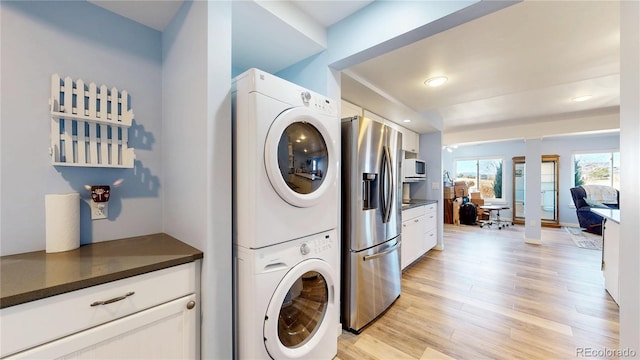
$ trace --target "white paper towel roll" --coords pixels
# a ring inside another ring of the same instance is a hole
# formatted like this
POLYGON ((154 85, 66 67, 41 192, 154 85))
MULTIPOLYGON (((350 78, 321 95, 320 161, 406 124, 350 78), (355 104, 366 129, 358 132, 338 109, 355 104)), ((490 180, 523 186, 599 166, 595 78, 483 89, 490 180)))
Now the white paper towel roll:
POLYGON ((45 195, 45 205, 46 211, 45 215, 46 227, 46 252, 51 253, 72 250, 78 248, 80 244, 80 197, 79 193, 71 193, 67 194, 49 194, 45 195))

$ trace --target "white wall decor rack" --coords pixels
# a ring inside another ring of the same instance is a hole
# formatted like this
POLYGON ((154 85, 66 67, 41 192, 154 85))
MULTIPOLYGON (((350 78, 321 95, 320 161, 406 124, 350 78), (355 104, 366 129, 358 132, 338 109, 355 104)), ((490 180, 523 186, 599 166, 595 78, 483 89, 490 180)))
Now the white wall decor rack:
POLYGON ((123 168, 133 168, 135 156, 134 149, 128 147, 128 131, 134 117, 133 111, 129 107, 128 94, 126 90, 119 91, 115 87, 108 89, 106 85, 98 86, 94 83, 86 83, 80 79, 74 81, 69 77, 62 78, 57 74, 53 74, 51 80, 51 97, 49 101, 51 120, 51 143, 50 152, 54 166, 73 166, 123 168))

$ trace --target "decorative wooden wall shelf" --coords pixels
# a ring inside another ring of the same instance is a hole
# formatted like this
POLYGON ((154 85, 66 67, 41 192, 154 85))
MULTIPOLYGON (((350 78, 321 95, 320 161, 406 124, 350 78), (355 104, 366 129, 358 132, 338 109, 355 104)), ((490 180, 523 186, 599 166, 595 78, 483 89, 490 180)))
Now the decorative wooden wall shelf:
POLYGON ((124 90, 120 92, 115 87, 108 89, 106 85, 98 86, 94 83, 86 83, 80 79, 74 82, 69 76, 63 79, 57 74, 53 74, 51 80, 51 97, 49 101, 51 121, 51 143, 50 152, 54 166, 106 167, 113 168, 133 168, 135 156, 134 149, 128 147, 128 131, 134 117, 133 111, 129 107, 128 92, 124 90))

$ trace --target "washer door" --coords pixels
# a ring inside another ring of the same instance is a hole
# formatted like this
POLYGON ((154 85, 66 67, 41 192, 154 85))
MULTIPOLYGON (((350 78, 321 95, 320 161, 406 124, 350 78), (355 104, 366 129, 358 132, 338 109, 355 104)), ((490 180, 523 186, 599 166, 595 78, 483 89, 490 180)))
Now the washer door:
POLYGON ((318 259, 310 259, 302 262, 291 269, 284 277, 276 289, 269 303, 264 323, 264 338, 266 350, 273 359, 284 359, 307 358, 310 352, 317 348, 329 331, 335 331, 328 316, 337 316, 334 310, 334 285, 331 269, 327 263, 318 259))
MULTIPOLYGON (((289 109, 283 112, 275 119, 268 132, 265 144, 265 166, 267 174, 273 188, 283 200, 296 207, 309 207, 315 205, 321 200, 324 193, 331 187, 337 171, 338 158, 336 152, 334 143, 338 139, 332 139, 325 125, 318 116, 306 108, 301 107, 289 109)), ((322 119, 327 122, 326 117, 322 119)))

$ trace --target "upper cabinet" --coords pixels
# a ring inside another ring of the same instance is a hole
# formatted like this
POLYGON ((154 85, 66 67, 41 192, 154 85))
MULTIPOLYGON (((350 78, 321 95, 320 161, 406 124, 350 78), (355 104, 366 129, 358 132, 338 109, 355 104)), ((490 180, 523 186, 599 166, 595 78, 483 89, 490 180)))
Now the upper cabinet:
POLYGON ((403 144, 402 146, 403 150, 417 154, 419 151, 419 134, 412 131, 401 126, 403 135, 403 144))
POLYGON ((366 110, 364 110, 364 116, 373 120, 384 123, 384 124, 401 132, 403 136, 402 137, 402 150, 416 154, 420 153, 419 152, 419 134, 416 133, 402 126, 387 119, 381 117, 377 115, 366 110))

